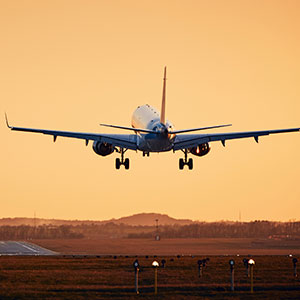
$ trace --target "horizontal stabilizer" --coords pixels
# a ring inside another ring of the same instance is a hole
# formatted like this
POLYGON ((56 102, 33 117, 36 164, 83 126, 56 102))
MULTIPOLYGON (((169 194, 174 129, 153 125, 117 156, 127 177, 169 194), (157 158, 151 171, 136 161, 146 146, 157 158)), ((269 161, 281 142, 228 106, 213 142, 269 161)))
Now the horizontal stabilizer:
POLYGON ((190 129, 180 130, 169 132, 172 134, 186 133, 187 132, 198 131, 202 130, 211 129, 225 127, 232 126, 232 124, 228 124, 224 125, 220 125, 207 127, 197 128, 190 129))
POLYGON ((158 134, 158 132, 156 131, 145 129, 143 129, 128 127, 114 125, 104 124, 100 124, 100 126, 102 126, 114 128, 129 130, 134 131, 149 133, 153 133, 158 134))

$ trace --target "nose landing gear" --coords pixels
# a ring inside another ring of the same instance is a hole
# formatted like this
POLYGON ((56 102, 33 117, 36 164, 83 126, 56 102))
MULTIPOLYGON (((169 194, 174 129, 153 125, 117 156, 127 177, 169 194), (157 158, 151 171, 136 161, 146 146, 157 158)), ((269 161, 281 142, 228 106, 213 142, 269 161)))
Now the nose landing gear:
POLYGON ((116 158, 115 165, 116 169, 120 169, 120 166, 123 165, 124 165, 125 169, 128 170, 129 168, 129 160, 128 158, 124 159, 124 154, 127 150, 128 149, 124 150, 123 148, 120 148, 121 158, 122 159, 116 158))
POLYGON ((179 159, 179 169, 182 170, 186 164, 188 166, 189 170, 192 170, 193 168, 193 160, 192 158, 188 159, 187 158, 188 151, 189 150, 186 149, 182 150, 184 153, 184 159, 182 158, 179 159))

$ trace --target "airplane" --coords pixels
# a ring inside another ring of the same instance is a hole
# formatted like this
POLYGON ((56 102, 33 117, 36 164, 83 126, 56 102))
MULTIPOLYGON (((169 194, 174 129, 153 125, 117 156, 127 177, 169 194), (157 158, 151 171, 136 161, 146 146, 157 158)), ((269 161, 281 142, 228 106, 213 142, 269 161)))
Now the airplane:
POLYGON ((253 137, 257 144, 259 136, 264 136, 272 134, 292 132, 300 131, 300 128, 294 128, 271 130, 241 132, 200 134, 185 134, 191 132, 231 126, 231 124, 213 126, 178 130, 176 130, 171 122, 166 119, 166 66, 164 70, 162 100, 161 109, 160 113, 154 108, 148 104, 137 107, 132 116, 131 123, 132 127, 104 124, 99 125, 124 130, 133 131, 133 134, 113 134, 87 133, 51 130, 17 127, 9 125, 8 119, 5 113, 7 127, 14 131, 18 131, 40 133, 53 136, 54 143, 58 136, 81 139, 85 140, 86 147, 91 139, 93 142, 93 149, 95 153, 101 156, 106 156, 116 152, 120 154, 122 158, 116 158, 115 163, 116 169, 120 169, 120 165, 124 165, 125 169, 129 170, 129 159, 123 157, 127 150, 141 151, 144 156, 148 156, 153 152, 179 151, 180 149, 184 154, 184 158, 179 158, 179 169, 182 170, 186 164, 189 170, 193 170, 193 158, 188 158, 188 154, 200 157, 208 154, 210 150, 210 142, 220 141, 224 147, 227 140, 253 137))

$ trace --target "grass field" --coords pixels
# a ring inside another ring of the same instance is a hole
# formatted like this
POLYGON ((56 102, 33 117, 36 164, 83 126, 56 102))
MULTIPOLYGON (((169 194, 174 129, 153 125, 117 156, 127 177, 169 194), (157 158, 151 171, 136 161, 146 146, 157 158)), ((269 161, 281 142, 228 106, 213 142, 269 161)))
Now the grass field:
POLYGON ((143 239, 72 239, 70 240, 34 240, 30 241, 41 246, 60 253, 62 255, 49 257, 35 256, 0 256, 0 299, 98 299, 229 299, 300 299, 300 280, 293 276, 293 265, 288 253, 300 255, 300 246, 298 241, 280 241, 263 239, 163 239, 159 242, 143 239), (256 261, 254 271, 254 293, 250 294, 250 280, 247 276, 242 260, 250 254, 256 261), (150 265, 154 259, 160 261, 166 259, 166 268, 158 268, 158 295, 154 296, 154 271, 150 265), (136 295, 134 291, 134 275, 133 262, 137 257, 140 263, 139 282, 140 294, 136 295), (230 291, 230 274, 229 261, 232 257, 235 261, 235 292, 230 291), (203 271, 203 276, 198 278, 198 266, 197 261, 207 257, 211 259, 203 271))
POLYGON ((106 299, 254 299, 300 299, 300 283, 298 278, 294 278, 291 258, 284 256, 254 256, 255 263, 254 272, 254 293, 250 294, 250 280, 246 275, 245 269, 242 260, 245 256, 209 256, 210 260, 204 269, 202 277, 198 278, 198 268, 197 261, 207 256, 170 256, 148 257, 142 256, 138 257, 140 264, 139 280, 140 294, 136 295, 134 291, 134 273, 133 262, 137 257, 80 256, 67 255, 63 256, 41 257, 0 256, 0 299, 106 299), (153 292, 154 274, 151 264, 154 259, 160 262, 164 257, 167 267, 158 269, 158 294, 156 297, 153 292), (235 260, 235 292, 230 292, 230 274, 228 261, 231 257, 235 260))

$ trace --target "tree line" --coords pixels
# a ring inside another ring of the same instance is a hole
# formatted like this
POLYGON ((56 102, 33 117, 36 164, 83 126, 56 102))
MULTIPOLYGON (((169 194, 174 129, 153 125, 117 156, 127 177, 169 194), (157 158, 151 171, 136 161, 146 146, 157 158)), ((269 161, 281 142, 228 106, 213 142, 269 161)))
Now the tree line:
POLYGON ((21 225, 19 226, 0 226, 0 240, 15 240, 38 239, 62 239, 83 238, 83 235, 73 230, 72 226, 65 225, 59 226, 48 226, 50 225, 36 226, 21 225))
POLYGON ((116 224, 112 222, 101 224, 88 224, 55 226, 51 225, 33 226, 24 225, 16 226, 0 226, 0 240, 29 239, 67 239, 90 238, 153 238, 157 233, 163 238, 267 238, 271 237, 276 238, 300 238, 300 222, 281 222, 259 221, 252 222, 198 222, 188 225, 160 225, 158 231, 155 226, 135 226, 123 224, 116 224))
MULTIPOLYGON (((175 225, 171 226, 160 226, 158 233, 161 237, 168 238, 268 238, 270 237, 300 238, 300 222, 280 222, 258 221, 251 222, 218 222, 206 223, 206 222, 180 226, 175 225)), ((147 238, 152 235, 147 232, 143 232, 141 233, 131 234, 127 237, 134 238, 147 238)), ((152 234, 153 237, 154 232, 152 234)))

